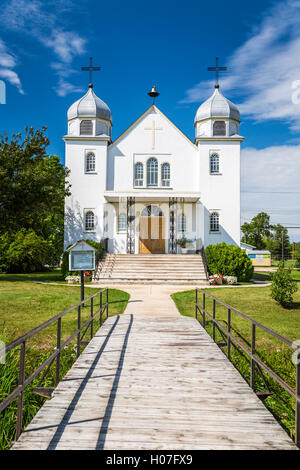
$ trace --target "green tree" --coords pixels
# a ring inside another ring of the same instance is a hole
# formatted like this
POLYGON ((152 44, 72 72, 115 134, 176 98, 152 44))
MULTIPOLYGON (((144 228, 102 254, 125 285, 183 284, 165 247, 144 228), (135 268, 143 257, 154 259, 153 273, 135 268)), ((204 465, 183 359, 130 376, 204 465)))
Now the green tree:
MULTIPOLYGON (((0 244, 0 256, 3 266, 7 246, 7 240, 11 240, 13 244, 15 240, 15 234, 21 232, 25 238, 28 233, 28 241, 34 246, 38 246, 34 233, 41 242, 40 246, 45 246, 42 242, 46 241, 47 249, 46 263, 56 263, 63 249, 64 201, 65 196, 70 194, 70 185, 65 181, 69 173, 60 162, 59 157, 46 154, 49 141, 45 134, 46 128, 44 127, 40 130, 25 128, 24 136, 20 133, 12 135, 11 139, 6 135, 0 137, 0 236, 5 235, 2 239, 6 241, 0 244)), ((31 262, 25 265, 32 266, 34 255, 34 249, 31 253, 31 262)), ((40 265, 40 260, 36 263, 40 265)))
POLYGON ((247 243, 254 246, 258 249, 265 249, 266 247, 267 239, 271 236, 271 232, 270 217, 267 213, 262 212, 253 217, 250 223, 247 222, 242 225, 241 229, 243 233, 242 242, 247 243))

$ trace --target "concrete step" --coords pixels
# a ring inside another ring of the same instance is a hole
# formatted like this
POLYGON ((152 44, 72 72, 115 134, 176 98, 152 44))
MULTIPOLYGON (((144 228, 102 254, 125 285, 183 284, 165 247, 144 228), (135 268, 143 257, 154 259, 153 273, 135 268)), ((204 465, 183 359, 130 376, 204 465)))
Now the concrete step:
POLYGON ((149 254, 130 255, 126 254, 107 254, 105 258, 98 267, 94 276, 94 282, 129 283, 145 283, 182 284, 186 283, 207 285, 206 273, 201 255, 189 254, 177 254, 173 255, 149 254))
POLYGON ((171 279, 167 280, 161 279, 135 279, 129 278, 131 279, 121 278, 107 279, 97 279, 92 282, 95 284, 104 285, 123 284, 142 284, 153 285, 157 284, 170 285, 183 285, 204 286, 208 286, 209 284, 208 280, 198 279, 185 279, 181 280, 177 279, 171 279))

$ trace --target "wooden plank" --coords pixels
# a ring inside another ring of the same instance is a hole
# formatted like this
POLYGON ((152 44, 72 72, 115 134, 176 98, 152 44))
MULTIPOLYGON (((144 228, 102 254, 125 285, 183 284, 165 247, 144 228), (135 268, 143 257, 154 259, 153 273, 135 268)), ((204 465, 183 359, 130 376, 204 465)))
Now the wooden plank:
POLYGON ((296 449, 295 445, 217 346, 196 320, 185 317, 161 318, 133 317, 128 315, 108 319, 54 392, 52 399, 46 402, 12 449, 181 449, 296 449), (109 338, 103 349, 108 334, 109 338))

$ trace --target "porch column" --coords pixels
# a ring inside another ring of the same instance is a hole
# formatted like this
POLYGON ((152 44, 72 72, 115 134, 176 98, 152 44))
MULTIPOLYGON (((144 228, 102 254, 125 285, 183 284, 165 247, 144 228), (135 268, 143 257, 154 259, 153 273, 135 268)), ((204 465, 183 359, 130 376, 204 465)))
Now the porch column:
POLYGON ((177 243, 176 245, 177 237, 177 198, 169 198, 169 250, 168 250, 170 254, 176 254, 177 252, 177 243))
POLYGON ((127 197, 127 253, 130 254, 134 254, 135 252, 135 198, 133 197, 127 197))

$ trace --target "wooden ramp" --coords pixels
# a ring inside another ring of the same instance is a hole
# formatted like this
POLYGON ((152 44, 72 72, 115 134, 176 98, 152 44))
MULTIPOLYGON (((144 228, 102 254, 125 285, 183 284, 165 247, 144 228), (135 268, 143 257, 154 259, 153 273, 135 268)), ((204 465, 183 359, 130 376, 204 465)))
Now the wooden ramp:
POLYGON ((295 445, 205 331, 195 319, 184 317, 165 318, 124 316, 109 318, 56 389, 54 397, 46 402, 12 449, 116 449, 182 450, 208 449, 296 449, 295 445))

